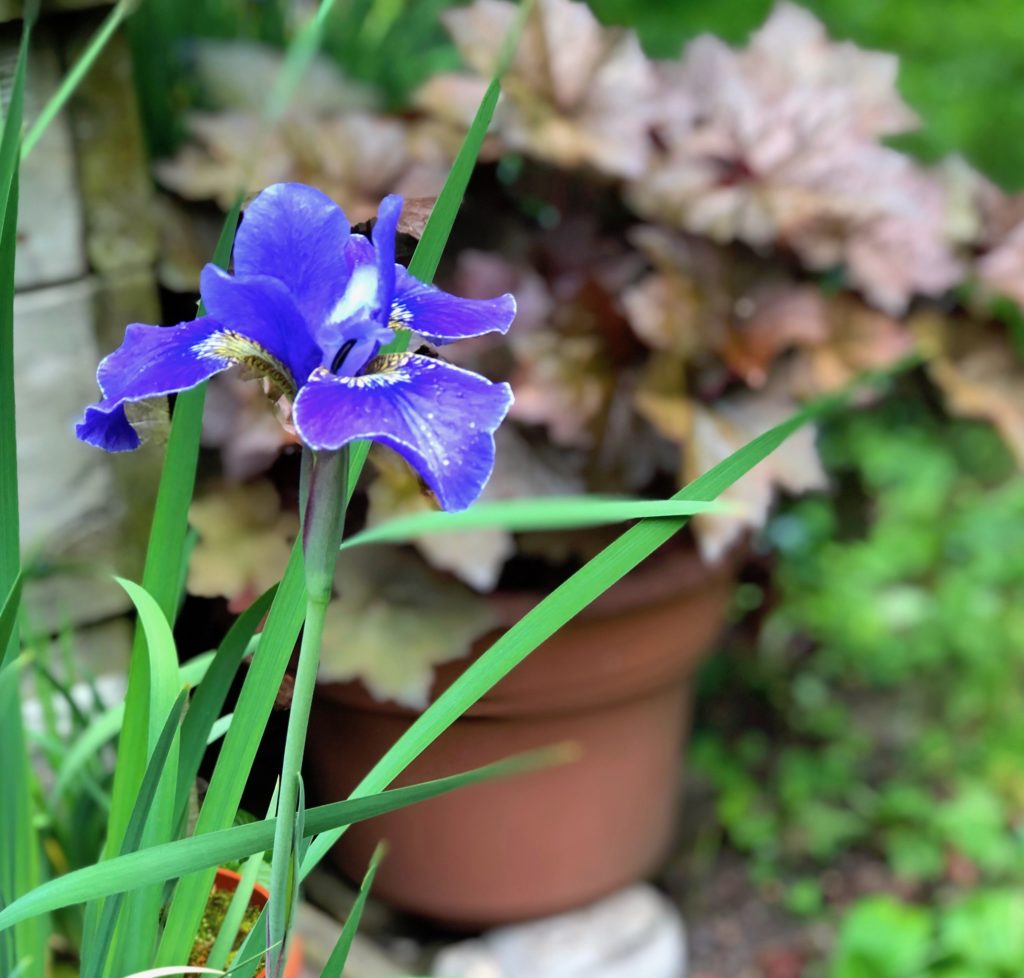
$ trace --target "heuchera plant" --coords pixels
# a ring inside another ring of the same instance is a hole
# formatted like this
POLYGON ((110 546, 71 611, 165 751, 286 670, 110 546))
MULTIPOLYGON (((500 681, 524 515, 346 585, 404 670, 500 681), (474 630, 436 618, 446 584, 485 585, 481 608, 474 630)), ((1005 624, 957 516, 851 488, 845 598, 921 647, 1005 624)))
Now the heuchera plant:
MULTIPOLYGON (((675 59, 650 59, 630 31, 601 24, 586 4, 569 0, 537 0, 506 76, 483 159, 489 166, 469 189, 461 249, 457 240, 442 280, 461 296, 514 292, 518 302, 517 330, 460 344, 450 355, 459 366, 511 382, 516 392, 484 499, 582 492, 651 494, 683 484, 804 403, 841 388, 864 370, 883 369, 918 350, 951 412, 988 418, 1024 459, 1022 372, 1002 324, 992 321, 993 294, 1024 302, 1022 200, 1008 197, 959 159, 927 167, 886 142, 919 123, 897 89, 898 58, 831 39, 820 21, 796 4, 781 2, 744 46, 735 48, 712 36, 694 38, 675 59)), ((507 0, 481 0, 446 10, 442 18, 466 69, 434 76, 410 96, 411 108, 400 116, 371 112, 365 96, 352 110, 354 83, 336 80, 333 109, 312 107, 280 130, 271 162, 283 174, 311 179, 360 216, 366 197, 400 187, 410 195, 437 193, 437 160, 452 152, 487 87, 516 6, 507 0)), ((556 576, 590 556, 607 539, 601 531, 520 535, 494 527, 465 538, 423 537, 414 544, 458 600, 528 579, 540 561, 556 576)), ((730 492, 736 511, 701 515, 692 524, 703 559, 717 560, 765 519, 780 492, 801 493, 825 484, 812 430, 804 429, 730 492)), ((222 111, 191 122, 193 141, 157 171, 164 183, 185 197, 231 199, 240 162, 254 156, 248 110, 221 87, 204 95, 222 111)), ((208 432, 208 444, 218 443, 228 479, 248 479, 269 467, 284 446, 275 427, 241 405, 231 434, 208 432)), ((434 506, 408 468, 379 452, 364 483, 368 524, 434 506)), ((323 679, 349 677, 343 640, 328 637, 323 679)))

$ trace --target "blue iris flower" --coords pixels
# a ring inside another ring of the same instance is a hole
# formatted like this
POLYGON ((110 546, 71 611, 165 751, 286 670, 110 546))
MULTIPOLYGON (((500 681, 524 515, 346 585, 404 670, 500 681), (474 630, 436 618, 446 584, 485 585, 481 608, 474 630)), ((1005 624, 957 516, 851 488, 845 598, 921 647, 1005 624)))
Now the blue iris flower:
POLYGON ((511 294, 488 300, 463 300, 420 282, 395 262, 395 236, 403 199, 391 195, 382 201, 371 239, 352 232, 343 211, 323 193, 302 184, 276 184, 261 192, 247 208, 234 247, 234 276, 207 264, 199 286, 208 315, 171 327, 129 324, 122 345, 101 362, 96 376, 104 399, 87 408, 76 430, 80 439, 112 452, 136 449, 141 442, 124 411, 127 403, 186 390, 237 364, 263 378, 293 401, 292 421, 303 443, 313 450, 335 450, 356 439, 377 440, 397 451, 418 471, 446 511, 465 508, 479 496, 494 466, 494 433, 512 405, 511 389, 436 358, 413 353, 379 354, 398 329, 411 330, 437 345, 494 331, 506 332, 516 313, 511 294))

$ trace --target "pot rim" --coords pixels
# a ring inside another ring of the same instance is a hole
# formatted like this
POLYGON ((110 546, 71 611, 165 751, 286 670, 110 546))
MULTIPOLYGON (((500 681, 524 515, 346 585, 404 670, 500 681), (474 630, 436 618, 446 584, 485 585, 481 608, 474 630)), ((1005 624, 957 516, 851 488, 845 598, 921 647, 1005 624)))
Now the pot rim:
MULTIPOLYGON (((713 623, 711 631, 719 627, 738 564, 736 554, 714 565, 704 565, 693 546, 668 546, 660 549, 596 599, 546 641, 465 713, 465 717, 506 719, 528 715, 547 715, 602 708, 656 692, 690 678, 712 636, 679 636, 668 643, 658 637, 678 628, 681 615, 702 616, 713 623), (562 685, 550 676, 568 656, 580 667, 569 673, 562 685), (641 633, 654 630, 655 642, 644 641, 641 633)), ((430 701, 434 701, 513 624, 544 598, 543 593, 504 593, 490 596, 500 625, 477 639, 468 656, 437 665, 430 701)), ((376 700, 360 681, 319 684, 319 699, 363 712, 415 718, 423 711, 390 701, 376 700)))

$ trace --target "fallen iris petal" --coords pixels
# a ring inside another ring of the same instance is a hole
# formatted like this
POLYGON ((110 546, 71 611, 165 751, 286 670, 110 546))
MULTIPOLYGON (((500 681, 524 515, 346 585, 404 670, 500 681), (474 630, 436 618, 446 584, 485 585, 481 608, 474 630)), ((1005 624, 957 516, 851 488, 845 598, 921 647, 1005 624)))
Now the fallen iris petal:
POLYGON ((223 327, 210 316, 173 327, 163 327, 135 324, 128 325, 122 345, 102 361, 97 372, 97 379, 104 399, 88 408, 75 429, 80 439, 109 451, 128 451, 137 448, 140 440, 125 417, 124 403, 170 394, 191 388, 232 365, 232 360, 202 350, 203 346, 224 332, 223 327))
POLYGON ((491 473, 494 461, 494 433, 512 404, 511 388, 505 383, 493 383, 476 374, 435 359, 412 354, 396 354, 379 358, 378 371, 356 376, 336 376, 318 369, 300 392, 294 406, 293 421, 302 440, 316 450, 334 450, 354 440, 377 440, 398 452, 418 471, 446 511, 464 509, 478 497, 491 473))
POLYGON ((437 345, 492 332, 506 333, 515 316, 516 306, 514 298, 507 294, 493 299, 475 300, 455 297, 435 287, 420 282, 400 266, 396 271, 396 290, 391 312, 391 326, 411 329, 437 345))

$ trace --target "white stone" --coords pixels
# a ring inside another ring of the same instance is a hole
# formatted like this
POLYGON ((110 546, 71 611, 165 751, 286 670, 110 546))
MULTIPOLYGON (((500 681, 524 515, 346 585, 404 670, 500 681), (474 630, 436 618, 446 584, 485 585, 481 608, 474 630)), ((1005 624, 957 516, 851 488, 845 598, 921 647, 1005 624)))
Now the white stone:
MULTIPOLYGON (((14 307, 16 425, 22 550, 28 561, 41 555, 56 559, 71 555, 80 558, 101 554, 109 566, 124 508, 111 460, 106 454, 76 440, 73 428, 84 407, 98 397, 94 374, 101 355, 94 336, 95 285, 90 279, 15 295, 14 307)), ((127 607, 126 597, 107 575, 87 577, 59 576, 35 582, 25 600, 37 628, 50 624, 54 632, 66 624, 100 620, 127 607)))
MULTIPOLYGON (((66 112, 62 112, 50 124, 21 168, 15 274, 16 290, 72 280, 87 272, 82 211, 78 190, 74 145, 66 112)), ((24 110, 26 132, 58 86, 61 76, 57 53, 44 31, 40 31, 30 52, 24 110)), ((0 49, 0 60, 12 70, 17 48, 13 38, 0 49)))
POLYGON ((477 939, 454 944, 439 952, 434 962, 433 974, 439 978, 684 978, 686 970, 686 943, 683 922, 674 905, 653 887, 640 883, 584 908, 564 914, 495 929, 477 939))

